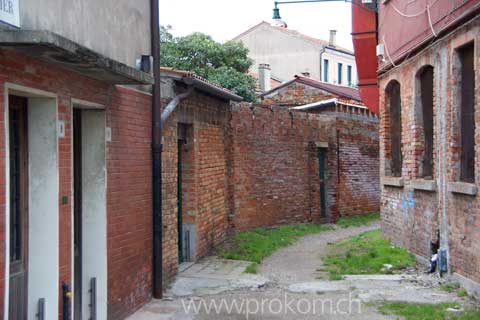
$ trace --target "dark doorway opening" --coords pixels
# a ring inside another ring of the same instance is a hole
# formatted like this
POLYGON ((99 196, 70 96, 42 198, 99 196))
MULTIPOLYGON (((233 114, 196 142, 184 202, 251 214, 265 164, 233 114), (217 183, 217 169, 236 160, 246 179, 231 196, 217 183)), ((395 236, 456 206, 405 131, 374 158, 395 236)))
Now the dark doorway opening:
POLYGON ((28 156, 27 133, 27 110, 28 99, 14 96, 9 96, 9 138, 10 196, 10 254, 9 261, 10 265, 9 286, 9 320, 22 320, 27 319, 27 287, 28 275, 27 268, 28 246, 28 156))
POLYGON ((321 218, 326 218, 327 216, 327 208, 326 201, 327 197, 326 182, 326 167, 325 163, 326 159, 326 149, 324 148, 318 148, 317 150, 318 154, 319 168, 320 193, 320 212, 321 218))

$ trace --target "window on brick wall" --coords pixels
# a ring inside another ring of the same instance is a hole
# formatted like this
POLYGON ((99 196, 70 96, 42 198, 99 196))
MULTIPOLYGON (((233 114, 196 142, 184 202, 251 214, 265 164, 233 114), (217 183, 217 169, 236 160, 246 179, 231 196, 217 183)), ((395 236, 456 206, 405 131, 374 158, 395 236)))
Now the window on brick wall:
POLYGON ((389 116, 389 134, 390 168, 390 175, 394 177, 401 177, 402 173, 402 164, 403 160, 402 151, 402 134, 401 111, 401 90, 399 82, 393 80, 388 85, 386 89, 386 105, 389 116))
POLYGON ((460 181, 467 182, 474 182, 475 180, 475 124, 475 113, 474 109, 475 97, 475 82, 474 59, 474 45, 471 43, 457 50, 460 72, 459 83, 458 85, 460 90, 457 96, 460 100, 457 104, 460 108, 459 115, 461 151, 460 156, 460 181))
POLYGON ((419 145, 421 149, 420 157, 419 176, 426 179, 433 179, 434 159, 433 155, 434 149, 434 124, 433 120, 434 102, 434 93, 433 89, 434 69, 432 66, 424 66, 417 74, 417 104, 418 102, 417 113, 418 122, 420 129, 420 141, 419 145))

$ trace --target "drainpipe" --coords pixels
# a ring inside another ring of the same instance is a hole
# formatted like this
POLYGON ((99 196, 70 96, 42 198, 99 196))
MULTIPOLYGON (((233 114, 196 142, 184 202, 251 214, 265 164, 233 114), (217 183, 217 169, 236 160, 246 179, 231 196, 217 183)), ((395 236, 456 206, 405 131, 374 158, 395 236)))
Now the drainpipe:
POLYGON ((160 33, 159 10, 159 0, 151 0, 150 4, 151 14, 151 48, 153 60, 153 66, 154 82, 152 90, 152 190, 153 242, 152 246, 153 250, 152 255, 152 285, 153 297, 157 299, 162 299, 163 283, 162 262, 163 258, 162 245, 162 174, 162 139, 160 91, 160 33))
POLYGON ((194 87, 190 86, 188 89, 185 93, 180 94, 174 97, 164 109, 161 114, 161 123, 162 129, 169 116, 175 109, 180 102, 188 97, 194 91, 194 87))

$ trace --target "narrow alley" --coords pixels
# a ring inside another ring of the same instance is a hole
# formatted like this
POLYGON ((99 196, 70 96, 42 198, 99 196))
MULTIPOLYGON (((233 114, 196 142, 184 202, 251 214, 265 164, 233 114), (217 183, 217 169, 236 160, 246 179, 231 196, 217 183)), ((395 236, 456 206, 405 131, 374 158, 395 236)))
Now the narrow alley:
MULTIPOLYGON (((356 275, 345 276, 343 280, 331 281, 323 270, 322 258, 329 252, 329 246, 340 241, 372 231, 377 231, 380 227, 377 221, 367 225, 347 228, 337 227, 332 230, 306 236, 292 245, 279 250, 263 261, 258 267, 258 274, 252 275, 243 272, 250 263, 246 262, 209 257, 195 264, 187 265, 185 270, 181 271, 163 299, 153 301, 129 318, 129 320, 198 319, 239 319, 320 319, 363 319, 367 320, 384 319, 397 319, 394 315, 383 314, 378 309, 378 304, 390 301, 412 303, 457 303, 463 307, 471 304, 470 300, 460 298, 454 293, 449 293, 440 289, 437 278, 412 268, 400 274, 356 275)), ((451 308, 452 314, 459 311, 451 308)))

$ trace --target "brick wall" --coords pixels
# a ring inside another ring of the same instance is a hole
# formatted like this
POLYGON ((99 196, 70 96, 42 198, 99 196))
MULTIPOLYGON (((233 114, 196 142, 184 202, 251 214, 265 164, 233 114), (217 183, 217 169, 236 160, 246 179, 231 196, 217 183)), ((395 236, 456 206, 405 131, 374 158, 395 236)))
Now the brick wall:
POLYGON ((309 114, 290 111, 283 106, 238 104, 233 107, 230 125, 232 145, 230 157, 233 169, 229 172, 229 187, 232 193, 229 199, 230 221, 232 229, 241 230, 299 222, 319 222, 334 221, 341 215, 362 214, 379 210, 378 139, 378 119, 369 117, 335 112, 327 114, 309 114), (320 195, 319 168, 316 143, 326 143, 328 147, 326 157, 327 219, 320 219, 320 195))
MULTIPOLYGON (((178 272, 178 231, 177 227, 178 211, 177 206, 178 180, 178 124, 186 124, 188 128, 187 133, 187 147, 182 150, 183 163, 182 170, 182 216, 183 222, 196 225, 196 255, 191 258, 195 260, 204 256, 214 247, 225 239, 227 227, 227 200, 226 177, 227 166, 226 151, 226 131, 229 109, 229 103, 200 93, 196 92, 187 99, 183 101, 171 115, 165 126, 163 140, 164 147, 163 160, 163 181, 164 201, 163 205, 164 225, 164 271, 165 283, 169 283, 178 272)), ((167 103, 170 99, 164 99, 163 104, 167 103)), ((181 92, 181 87, 176 89, 181 92)))
MULTIPOLYGON (((92 80, 50 64, 46 64, 8 50, 0 50, 0 120, 4 124, 4 86, 6 82, 55 93, 58 97, 58 118, 65 121, 65 138, 59 138, 59 179, 60 183, 59 198, 59 287, 60 303, 59 318, 62 311, 60 284, 64 281, 71 287, 71 258, 72 172, 71 135, 72 131, 71 106, 71 99, 75 98, 106 106, 107 125, 112 128, 112 142, 107 144, 107 193, 109 301, 109 313, 111 319, 118 319, 130 314, 150 298, 151 286, 151 168, 150 151, 151 133, 150 96, 124 88, 109 86, 101 82, 92 80), (67 204, 63 204, 62 197, 67 197, 67 204)), ((0 156, 1 160, 0 175, 0 208, 0 216, 1 252, 5 252, 5 138, 4 125, 0 129, 0 156)), ((0 319, 3 315, 5 254, 0 254, 0 319)))
MULTIPOLYGON (((432 256, 431 243, 439 241, 441 246, 448 249, 451 270, 480 283, 480 197, 449 192, 450 185, 458 180, 459 172, 460 129, 458 123, 459 102, 457 93, 458 79, 458 65, 455 58, 455 49, 475 40, 475 69, 480 65, 480 44, 478 40, 480 36, 480 19, 478 17, 469 23, 459 28, 445 38, 438 41, 418 54, 382 76, 380 80, 381 110, 380 137, 381 174, 384 182, 388 182, 389 152, 389 116, 385 90, 390 81, 397 80, 401 85, 403 162, 402 175, 404 187, 394 187, 386 184, 382 186, 381 209, 384 230, 397 244, 405 246, 416 254, 426 258, 432 256), (419 148, 422 143, 422 127, 418 116, 419 108, 416 86, 415 75, 425 65, 434 66, 434 173, 433 182, 435 190, 427 191, 418 189, 419 148)), ((478 187, 480 174, 480 130, 480 120, 477 114, 475 140, 477 145, 475 159, 476 184, 478 187)), ((480 96, 480 79, 477 71, 475 93, 476 97, 480 96)), ((480 110, 478 98, 475 107, 476 111, 480 110)))
POLYGON ((336 123, 339 145, 339 183, 337 192, 340 216, 347 216, 371 212, 378 212, 380 200, 379 167, 379 146, 378 123, 377 119, 367 119, 360 117, 354 117, 347 115, 338 115, 336 123))
MULTIPOLYGON (((319 184, 318 175, 318 161, 316 157, 316 149, 312 143, 325 142, 335 150, 336 140, 328 132, 335 132, 334 123, 317 116, 291 112, 284 108, 277 108, 261 105, 238 104, 233 107, 231 125, 233 167, 230 179, 231 188, 233 191, 231 219, 230 223, 235 230, 240 230, 284 224, 310 221, 319 215, 319 194, 313 195, 310 188, 317 188, 319 184)), ((333 190, 332 186, 336 185, 336 151, 328 153, 327 171, 329 175, 327 190, 333 190)), ((336 209, 335 195, 333 191, 329 196, 329 205, 332 212, 336 209)))
POLYGON ((109 92, 111 101, 107 110, 107 123, 112 129, 112 142, 107 144, 107 175, 108 255, 108 267, 109 319, 123 319, 151 299, 152 287, 152 229, 151 130, 151 96, 121 87, 111 87, 109 92))

